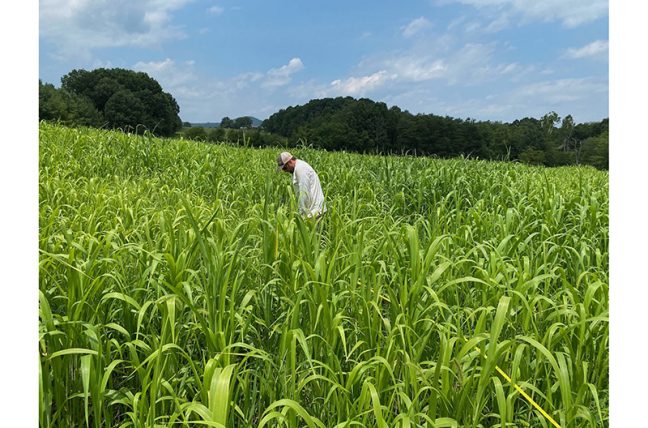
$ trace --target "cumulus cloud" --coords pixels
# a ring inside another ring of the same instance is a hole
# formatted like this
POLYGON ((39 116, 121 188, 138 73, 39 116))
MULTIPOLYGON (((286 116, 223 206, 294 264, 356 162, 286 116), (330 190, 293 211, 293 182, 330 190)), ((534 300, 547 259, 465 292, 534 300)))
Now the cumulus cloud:
POLYGON ((407 26, 405 26, 402 33, 404 37, 408 38, 431 26, 431 22, 424 17, 420 17, 410 22, 407 26))
POLYGON ((157 81, 162 86, 164 91, 171 93, 176 98, 183 99, 200 96, 200 91, 196 84, 198 79, 194 71, 194 61, 188 61, 177 63, 169 58, 159 61, 148 61, 150 62, 139 61, 133 65, 133 70, 144 72, 157 81))
POLYGON ((388 81, 395 78, 395 75, 389 75, 384 69, 370 75, 357 77, 350 77, 343 80, 341 79, 337 79, 331 82, 329 88, 330 93, 344 95, 362 95, 385 84, 388 81))
POLYGON ((214 75, 205 76, 198 73, 196 64, 192 61, 178 61, 170 58, 160 60, 136 62, 131 68, 135 70, 145 72, 159 82, 165 91, 173 95, 181 109, 180 115, 184 119, 196 122, 219 121, 223 116, 235 117, 250 115, 263 118, 278 110, 280 106, 268 102, 269 93, 289 84, 295 73, 305 68, 300 58, 293 58, 285 65, 264 72, 256 71, 247 71, 230 77, 221 77, 214 75))
POLYGON ((304 66, 300 58, 292 58, 287 64, 277 68, 271 69, 266 73, 266 77, 262 86, 269 88, 283 86, 291 82, 292 76, 295 73, 303 69, 304 66))
POLYGON ((307 102, 309 99, 342 96, 364 96, 371 92, 375 92, 389 83, 396 80, 397 76, 389 73, 385 70, 381 70, 370 74, 357 76, 351 76, 333 80, 328 84, 324 84, 316 80, 311 80, 299 83, 288 88, 286 93, 297 102, 307 102))
POLYGON ((572 28, 598 19, 608 15, 608 0, 549 0, 539 1, 517 0, 443 0, 443 2, 454 2, 474 6, 487 13, 494 14, 510 13, 519 16, 528 21, 560 21, 565 27, 572 28))
POLYGON ((135 2, 127 0, 41 0, 39 4, 39 13, 40 37, 54 44, 62 53, 70 56, 88 52, 95 48, 130 46, 151 46, 166 40, 184 37, 183 31, 178 27, 172 25, 172 13, 186 5, 192 0, 142 0, 135 2))
POLYGON ((195 71, 195 63, 191 61, 177 62, 169 57, 158 61, 139 61, 132 66, 133 70, 144 72, 159 82, 165 92, 171 93, 180 106, 180 115, 184 120, 201 121, 218 121, 221 117, 214 116, 212 112, 215 99, 221 99, 229 97, 227 90, 234 91, 234 85, 217 79, 203 79, 198 77, 195 71), (217 98, 220 93, 221 98, 217 98))
POLYGON ((447 67, 445 63, 442 59, 436 59, 433 57, 405 55, 407 56, 400 56, 386 60, 384 64, 399 80, 408 80, 416 82, 429 80, 441 77, 445 74, 447 67))
POLYGON ((466 84, 474 84, 493 79, 497 75, 509 74, 523 69, 518 64, 512 63, 498 64, 492 59, 496 48, 495 44, 468 43, 447 53, 437 52, 430 52, 420 49, 414 49, 404 53, 400 53, 382 59, 377 62, 378 66, 386 70, 400 82, 423 82, 438 79, 444 79, 451 84, 459 83, 466 84))
POLYGON ((590 58, 594 57, 598 58, 603 57, 607 55, 609 45, 608 41, 597 40, 580 48, 572 48, 568 49, 565 55, 568 58, 575 59, 590 58))

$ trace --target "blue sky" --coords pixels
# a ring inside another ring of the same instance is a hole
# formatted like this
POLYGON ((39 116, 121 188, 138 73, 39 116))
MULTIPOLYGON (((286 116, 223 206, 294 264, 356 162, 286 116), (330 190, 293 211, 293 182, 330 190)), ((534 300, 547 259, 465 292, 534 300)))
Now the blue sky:
POLYGON ((282 108, 305 103, 314 98, 342 96, 365 97, 417 113, 508 122, 525 117, 538 117, 555 110, 561 117, 571 113, 576 122, 598 121, 608 116, 608 0, 414 0, 410 1, 186 0, 41 0, 39 6, 39 79, 59 87, 61 77, 73 69, 107 67, 127 68, 147 72, 178 100, 182 121, 203 122, 249 115, 263 119, 282 108))

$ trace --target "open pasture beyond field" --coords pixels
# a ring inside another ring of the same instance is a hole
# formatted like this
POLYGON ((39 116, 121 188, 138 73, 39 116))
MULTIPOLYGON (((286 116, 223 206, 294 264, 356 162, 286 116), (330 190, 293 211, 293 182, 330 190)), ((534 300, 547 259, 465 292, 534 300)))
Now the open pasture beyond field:
POLYGON ((609 389, 608 262, 608 173, 587 167, 543 168, 513 163, 351 154, 295 148, 290 151, 312 165, 319 174, 330 211, 318 226, 298 217, 288 174, 276 174, 274 160, 279 151, 127 135, 119 132, 70 128, 40 124, 39 222, 39 418, 41 427, 153 427, 157 426, 286 427, 552 427, 552 423, 495 369, 501 369, 562 427, 607 426, 609 389))

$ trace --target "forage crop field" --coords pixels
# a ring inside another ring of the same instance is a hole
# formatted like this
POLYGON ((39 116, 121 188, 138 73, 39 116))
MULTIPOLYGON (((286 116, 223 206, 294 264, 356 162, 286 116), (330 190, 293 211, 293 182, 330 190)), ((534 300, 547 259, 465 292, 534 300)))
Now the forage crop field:
POLYGON ((69 128, 40 124, 39 219, 39 418, 41 427, 509 427, 595 427, 608 425, 608 302, 608 173, 579 167, 549 169, 512 163, 332 153, 305 148, 292 150, 318 171, 330 211, 317 226, 298 217, 288 174, 276 174, 274 160, 279 151, 128 135, 111 131, 69 128))

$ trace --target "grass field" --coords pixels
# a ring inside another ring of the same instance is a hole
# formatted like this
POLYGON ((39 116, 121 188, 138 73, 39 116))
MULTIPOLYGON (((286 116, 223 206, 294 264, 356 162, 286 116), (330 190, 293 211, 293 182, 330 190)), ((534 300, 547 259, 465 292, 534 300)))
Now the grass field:
POLYGON ((276 151, 134 136, 110 131, 67 128, 40 124, 39 233, 39 280, 40 426, 45 427, 153 427, 157 426, 294 427, 551 427, 551 423, 496 371, 496 365, 535 400, 561 427, 608 426, 608 305, 608 174, 591 168, 545 168, 477 160, 385 157, 295 149, 292 153, 308 161, 319 173, 330 212, 318 228, 295 215, 296 208, 288 174, 275 173, 276 151))

